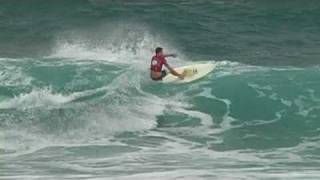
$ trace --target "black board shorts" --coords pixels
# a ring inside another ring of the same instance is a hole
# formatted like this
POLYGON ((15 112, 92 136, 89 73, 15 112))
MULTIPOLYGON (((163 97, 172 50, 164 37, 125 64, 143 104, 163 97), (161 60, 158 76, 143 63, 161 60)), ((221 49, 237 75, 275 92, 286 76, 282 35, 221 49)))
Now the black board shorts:
POLYGON ((168 73, 164 70, 162 70, 161 73, 160 77, 156 78, 150 77, 153 79, 151 80, 157 81, 162 80, 167 74, 168 73))

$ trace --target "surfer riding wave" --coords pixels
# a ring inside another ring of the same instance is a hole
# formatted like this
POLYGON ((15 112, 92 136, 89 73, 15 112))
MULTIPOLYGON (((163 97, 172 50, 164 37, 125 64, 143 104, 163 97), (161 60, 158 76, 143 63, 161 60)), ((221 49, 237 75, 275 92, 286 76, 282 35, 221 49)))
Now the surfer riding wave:
POLYGON ((185 75, 185 73, 179 74, 181 73, 176 72, 167 62, 166 57, 171 57, 175 58, 176 56, 176 54, 164 54, 163 52, 163 48, 159 47, 158 46, 155 50, 155 54, 152 58, 151 60, 150 75, 151 79, 156 81, 161 80, 168 74, 166 70, 163 70, 163 65, 168 69, 171 74, 176 76, 180 78, 180 79, 184 79, 185 75))

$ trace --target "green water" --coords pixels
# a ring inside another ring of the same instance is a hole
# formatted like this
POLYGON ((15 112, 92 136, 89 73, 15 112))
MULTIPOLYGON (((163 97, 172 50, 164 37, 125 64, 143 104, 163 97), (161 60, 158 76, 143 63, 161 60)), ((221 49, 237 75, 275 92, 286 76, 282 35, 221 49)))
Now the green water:
POLYGON ((57 1, 47 2, 31 0, 27 1, 1 1, 0 10, 0 179, 319 179, 320 82, 319 55, 319 1, 228 1, 224 0, 210 1, 120 1, 95 0, 85 1, 57 1), (174 67, 203 61, 214 63, 217 68, 203 79, 187 84, 163 84, 149 80, 149 62, 156 46, 162 46, 166 52, 178 53, 178 58, 168 60, 174 67))

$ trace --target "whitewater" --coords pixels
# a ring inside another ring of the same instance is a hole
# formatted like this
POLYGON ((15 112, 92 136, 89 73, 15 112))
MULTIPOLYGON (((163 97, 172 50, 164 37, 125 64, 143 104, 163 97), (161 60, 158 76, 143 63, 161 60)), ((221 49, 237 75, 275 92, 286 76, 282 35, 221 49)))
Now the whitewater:
POLYGON ((318 1, 304 6, 298 2, 262 3, 247 1, 179 1, 173 2, 85 1, 29 2, 7 1, 0 8, 0 62, 0 179, 290 179, 320 179, 319 162, 320 70, 317 60, 317 29, 318 1), (167 84, 154 82, 149 77, 150 59, 158 45, 166 51, 178 54, 177 58, 167 60, 175 67, 208 61, 216 65, 216 69, 203 79, 187 84, 167 84), (300 29, 295 26, 304 26, 304 32, 300 29), (166 20, 159 20, 160 14, 166 20))

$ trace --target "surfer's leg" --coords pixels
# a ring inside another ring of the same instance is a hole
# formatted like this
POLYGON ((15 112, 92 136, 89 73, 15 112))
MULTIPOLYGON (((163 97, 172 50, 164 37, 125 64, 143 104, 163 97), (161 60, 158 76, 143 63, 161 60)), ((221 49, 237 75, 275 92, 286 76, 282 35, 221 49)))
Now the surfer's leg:
POLYGON ((162 70, 161 73, 161 79, 165 77, 167 74, 168 73, 164 70, 162 70))
POLYGON ((156 78, 151 78, 155 81, 158 81, 163 79, 167 74, 167 73, 164 69, 162 72, 161 70, 161 75, 160 76, 156 78))

